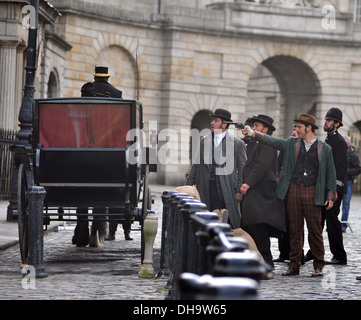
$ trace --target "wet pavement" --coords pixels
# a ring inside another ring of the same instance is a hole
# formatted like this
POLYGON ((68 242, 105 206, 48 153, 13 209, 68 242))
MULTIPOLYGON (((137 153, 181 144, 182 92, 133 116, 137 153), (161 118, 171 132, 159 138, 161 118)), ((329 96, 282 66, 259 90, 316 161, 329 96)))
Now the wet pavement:
MULTIPOLYGON (((128 300, 141 300, 145 301, 164 300, 168 293, 166 287, 167 278, 154 279, 139 278, 138 274, 140 267, 140 230, 132 231, 133 241, 124 241, 122 226, 118 227, 115 241, 106 241, 97 248, 78 248, 71 243, 74 225, 60 225, 58 232, 48 231, 44 237, 44 265, 49 277, 42 279, 32 279, 28 274, 24 279, 20 265, 20 257, 19 248, 16 243, 17 235, 17 225, 13 222, 5 222, 3 217, 0 223, 0 248, 0 296, 2 300, 103 300, 107 299, 128 300)), ((361 196, 354 195, 351 202, 351 210, 349 219, 353 232, 348 229, 344 236, 344 244, 348 257, 348 264, 344 266, 325 266, 323 277, 312 278, 310 273, 314 270, 311 261, 301 267, 300 276, 284 277, 280 274, 287 269, 287 263, 275 263, 275 279, 261 281, 258 290, 260 300, 361 300, 361 281, 356 280, 356 276, 361 275, 361 196)), ((158 231, 155 241, 154 248, 153 265, 156 273, 159 269, 159 265, 161 241, 161 221, 162 209, 161 192, 170 188, 159 186, 153 190, 154 202, 153 208, 158 218, 158 231)), ((278 258, 277 240, 272 238, 272 251, 274 258, 278 258)), ((326 253, 326 260, 331 259, 326 231, 324 237, 326 253)), ((2 217, 6 216, 3 212, 6 208, 6 202, 1 202, 2 217)), ((136 221, 131 228, 138 229, 139 225, 136 221)), ((305 251, 309 248, 306 240, 305 251)))

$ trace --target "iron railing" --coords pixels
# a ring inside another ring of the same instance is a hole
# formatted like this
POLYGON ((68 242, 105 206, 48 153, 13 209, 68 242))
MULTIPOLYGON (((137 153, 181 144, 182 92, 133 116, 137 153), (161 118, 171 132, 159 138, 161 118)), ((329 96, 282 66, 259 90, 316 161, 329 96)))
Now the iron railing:
POLYGON ((0 199, 6 199, 10 198, 11 190, 11 183, 13 167, 13 156, 10 150, 10 146, 15 143, 16 135, 16 130, 0 129, 0 199))

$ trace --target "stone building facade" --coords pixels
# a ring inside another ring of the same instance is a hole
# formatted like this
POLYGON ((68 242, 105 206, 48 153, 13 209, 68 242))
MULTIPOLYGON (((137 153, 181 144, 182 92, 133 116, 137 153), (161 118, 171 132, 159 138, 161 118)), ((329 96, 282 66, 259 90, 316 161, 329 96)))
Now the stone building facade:
MULTIPOLYGON (((192 128, 202 129, 209 124, 208 114, 219 108, 226 108, 231 111, 234 120, 244 121, 250 114, 265 113, 275 118, 276 136, 287 137, 291 131, 292 120, 298 113, 305 112, 313 113, 322 127, 324 115, 331 106, 339 106, 344 112, 344 126, 341 133, 359 135, 358 125, 361 120, 361 50, 361 27, 356 18, 358 1, 352 0, 231 0, 225 1, 203 0, 140 0, 136 1, 126 0, 51 0, 52 10, 58 14, 45 30, 44 52, 41 62, 37 96, 80 96, 80 89, 84 82, 92 81, 94 65, 105 65, 109 67, 111 83, 123 91, 123 98, 142 100, 144 110, 145 132, 154 127, 160 132, 158 174, 153 178, 154 182, 175 185, 182 184, 190 163, 190 142, 187 133, 192 128), (53 31, 53 38, 46 35, 48 29, 53 31)), ((0 109, 3 115, 5 101, 1 98, 0 109)), ((11 102, 15 106, 11 112, 16 115, 18 103, 11 102)), ((4 51, 4 41, 0 39, 0 52, 4 51)), ((0 1, 8 4, 16 1, 0 1)), ((323 131, 319 130, 319 136, 323 137, 323 131)), ((17 1, 17 6, 22 6, 21 1, 17 1)), ((0 60, 7 55, 1 53, 0 60)))

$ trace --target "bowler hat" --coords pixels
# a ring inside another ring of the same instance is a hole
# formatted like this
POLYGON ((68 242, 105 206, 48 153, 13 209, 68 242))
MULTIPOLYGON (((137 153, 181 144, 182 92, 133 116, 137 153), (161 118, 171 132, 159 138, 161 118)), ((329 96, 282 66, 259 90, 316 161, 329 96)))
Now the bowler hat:
POLYGON ((253 121, 252 117, 248 117, 244 123, 244 125, 248 125, 248 126, 252 127, 254 123, 254 119, 253 121))
POLYGON ((325 120, 334 120, 340 123, 340 126, 343 126, 342 119, 342 115, 343 117, 342 111, 337 107, 332 107, 327 113, 325 117, 325 120))
POLYGON ((260 114, 258 115, 253 115, 249 118, 254 121, 253 122, 257 121, 262 123, 267 127, 273 131, 274 131, 277 129, 272 125, 274 120, 270 117, 266 115, 260 114))
POLYGON ((316 129, 318 129, 318 126, 316 124, 316 118, 314 116, 304 113, 300 113, 302 114, 299 114, 297 119, 294 119, 294 122, 299 122, 304 124, 307 125, 305 126, 310 125, 316 129))
POLYGON ((108 67, 100 66, 96 66, 95 69, 94 76, 99 77, 108 77, 111 75, 108 72, 108 67))
POLYGON ((224 109, 219 109, 221 108, 217 109, 216 109, 214 113, 209 115, 212 117, 220 118, 226 121, 232 122, 231 115, 232 114, 228 111, 224 109))

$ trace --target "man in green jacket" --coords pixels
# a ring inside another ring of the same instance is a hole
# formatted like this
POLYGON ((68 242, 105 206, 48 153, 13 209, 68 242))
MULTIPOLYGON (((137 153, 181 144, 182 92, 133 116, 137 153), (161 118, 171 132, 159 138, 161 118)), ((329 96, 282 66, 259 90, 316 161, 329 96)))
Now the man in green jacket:
POLYGON ((331 147, 315 137, 316 119, 313 115, 301 114, 295 120, 295 127, 298 133, 298 138, 281 139, 259 133, 254 131, 249 127, 243 128, 243 133, 256 139, 262 143, 269 145, 284 152, 282 172, 276 194, 281 199, 285 199, 288 192, 288 202, 287 206, 290 223, 290 260, 289 269, 281 275, 287 276, 298 275, 301 262, 303 243, 303 236, 304 218, 306 221, 309 235, 308 240, 312 252, 317 252, 313 263, 314 267, 313 277, 318 276, 322 276, 322 270, 325 264, 324 255, 324 248, 321 224, 321 206, 325 205, 327 210, 331 209, 337 198, 336 187, 336 174, 331 147))

